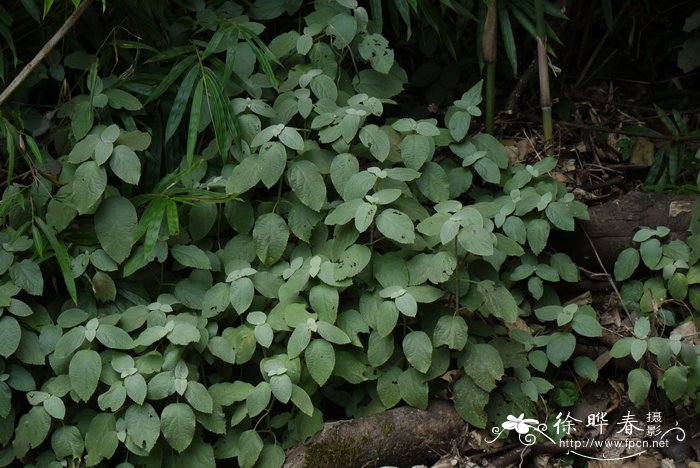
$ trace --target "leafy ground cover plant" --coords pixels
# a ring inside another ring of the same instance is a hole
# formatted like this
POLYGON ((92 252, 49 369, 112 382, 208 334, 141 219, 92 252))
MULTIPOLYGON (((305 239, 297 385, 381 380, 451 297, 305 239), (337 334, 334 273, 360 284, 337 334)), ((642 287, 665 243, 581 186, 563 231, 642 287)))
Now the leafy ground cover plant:
POLYGON ((553 370, 571 361, 577 374, 595 381, 598 369, 590 358, 574 355, 578 338, 601 336, 601 327, 591 306, 562 305, 555 285, 579 280, 578 269, 566 254, 552 251, 546 243, 553 229, 572 231, 587 208, 546 174, 557 164, 552 157, 512 166, 502 145, 489 134, 469 134, 471 117, 480 115, 481 83, 477 83, 448 109, 443 121, 385 116, 408 81, 390 46, 364 8, 351 0, 300 3, 256 2, 248 9, 234 2, 195 3, 172 12, 156 5, 144 6, 172 41, 144 30, 140 41, 119 40, 119 53, 137 65, 121 76, 110 73, 115 58, 105 51, 96 56, 83 51, 57 58, 55 67, 77 67, 76 92, 56 109, 50 141, 35 140, 45 122, 34 110, 3 114, 2 126, 9 165, 1 208, 6 225, 0 234, 0 462, 40 465, 215 466, 216 460, 235 460, 242 467, 278 467, 284 460, 283 449, 304 440, 334 415, 359 416, 405 403, 424 409, 431 395, 445 389, 444 373, 457 369, 450 393, 463 419, 480 428, 509 414, 532 413, 557 382, 553 370), (29 179, 18 177, 14 167, 28 167, 29 179))

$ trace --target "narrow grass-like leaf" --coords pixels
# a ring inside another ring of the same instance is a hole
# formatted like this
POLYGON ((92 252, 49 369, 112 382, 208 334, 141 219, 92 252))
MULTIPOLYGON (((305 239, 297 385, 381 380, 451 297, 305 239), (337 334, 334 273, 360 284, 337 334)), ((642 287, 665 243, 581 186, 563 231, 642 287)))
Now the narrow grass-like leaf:
POLYGON ((201 109, 203 97, 204 86, 205 82, 204 78, 200 78, 196 86, 193 97, 190 112, 190 117, 188 127, 186 154, 186 160, 190 166, 192 163, 197 142, 201 115, 201 109))
POLYGON ((517 76, 517 49, 508 10, 502 2, 497 3, 498 13, 498 17, 506 55, 513 71, 514 75, 517 76))
POLYGON ((176 96, 173 102, 165 129, 165 141, 167 142, 174 134, 180 124, 185 111, 186 105, 190 97, 194 83, 198 76, 199 68, 198 64, 194 64, 191 68, 181 83, 176 96))
MULTIPOLYGON (((145 104, 149 103, 161 96, 182 74, 194 64, 196 63, 197 57, 194 55, 188 55, 183 60, 179 62, 170 69, 170 71, 153 90, 146 101, 145 104)), ((188 52, 192 47, 188 47, 188 52)))
POLYGON ((78 304, 76 287, 71 268, 71 260, 64 243, 57 239, 55 235, 49 226, 45 224, 45 222, 39 218, 35 218, 34 220, 46 237, 53 249, 58 263, 68 292, 70 297, 74 303, 78 304))

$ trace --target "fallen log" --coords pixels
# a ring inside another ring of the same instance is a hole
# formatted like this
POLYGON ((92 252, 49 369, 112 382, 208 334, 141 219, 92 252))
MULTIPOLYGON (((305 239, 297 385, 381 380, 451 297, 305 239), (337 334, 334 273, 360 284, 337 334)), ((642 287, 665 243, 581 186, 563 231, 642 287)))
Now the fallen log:
POLYGON ((341 468, 370 467, 383 465, 398 466, 430 465, 452 449, 453 445, 461 446, 461 439, 465 432, 466 424, 456 412, 452 404, 442 400, 433 400, 426 410, 404 407, 393 409, 377 414, 350 420, 345 420, 325 423, 323 429, 308 442, 297 446, 287 451, 284 468, 325 467, 341 468))
POLYGON ((687 238, 691 217, 693 203, 698 197, 652 193, 630 192, 614 200, 589 208, 590 221, 581 221, 575 232, 569 233, 557 233, 552 240, 552 245, 558 250, 569 254, 576 263, 594 271, 600 271, 600 266, 596 257, 596 252, 610 274, 617 257, 622 250, 633 245, 632 239, 637 229, 642 226, 652 227, 665 226, 671 230, 668 239, 683 239, 687 238))

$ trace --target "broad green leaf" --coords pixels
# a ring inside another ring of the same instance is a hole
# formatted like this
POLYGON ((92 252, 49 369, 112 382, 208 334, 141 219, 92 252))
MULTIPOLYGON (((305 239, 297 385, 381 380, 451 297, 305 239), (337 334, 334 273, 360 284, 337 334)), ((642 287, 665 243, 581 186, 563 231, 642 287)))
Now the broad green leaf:
MULTIPOLYGON (((210 231, 215 224, 219 213, 215 204, 209 203, 200 203, 192 206, 189 213, 189 231, 193 241, 198 241, 204 238, 210 231)), ((175 225, 173 230, 176 234, 179 230, 179 225, 175 225)), ((170 220, 170 215, 168 215, 168 219, 170 220)))
POLYGON ((404 354, 411 365, 419 371, 423 373, 427 372, 432 362, 432 353, 433 347, 429 337, 424 331, 414 331, 407 334, 403 339, 402 346, 404 354))
POLYGON ((12 264, 9 270, 10 277, 13 283, 25 290, 29 294, 37 296, 43 294, 44 283, 41 271, 38 265, 33 260, 25 259, 20 262, 12 264))
POLYGON ((367 355, 368 361, 374 368, 379 367, 388 361, 393 354, 395 348, 393 336, 390 334, 386 336, 382 337, 378 332, 374 331, 370 336, 367 348, 367 355))
POLYGON ((110 302, 116 300, 116 286, 112 278, 106 273, 99 271, 97 271, 91 279, 93 292, 97 300, 101 302, 110 302))
POLYGON ((540 219, 531 220, 527 225, 527 240, 530 247, 536 255, 542 252, 546 246, 549 237, 550 229, 550 225, 546 220, 540 219))
POLYGON ((0 356, 7 358, 13 354, 17 349, 20 343, 21 335, 21 329, 18 321, 13 317, 5 315, 5 316, 0 317, 0 356))
POLYGON ((261 216, 256 220, 253 232, 253 237, 258 258, 266 264, 271 264, 280 259, 287 245, 287 241, 289 237, 289 230, 283 218, 274 213, 269 213, 261 216))
POLYGON ((86 161, 79 166, 76 170, 72 185, 72 199, 79 214, 84 214, 92 208, 102 196, 107 185, 107 175, 105 170, 93 161, 86 161))
POLYGON ((138 404, 143 404, 147 395, 147 384, 143 376, 137 373, 129 376, 124 379, 124 387, 129 398, 133 401, 138 404))
POLYGON ((390 208, 382 211, 376 218, 376 225, 378 230, 385 236, 390 239, 402 244, 412 244, 415 240, 415 235, 413 223, 409 217, 403 212, 390 208))
POLYGON ((321 339, 313 339, 304 352, 304 359, 311 376, 319 386, 323 386, 331 375, 335 364, 335 354, 333 346, 325 340, 321 339))
POLYGON ((546 352, 550 362, 558 368, 561 364, 561 363, 569 359, 573 354, 576 344, 576 339, 571 333, 559 332, 554 332, 551 336, 546 348, 546 352))
POLYGON ((432 202, 437 203, 447 200, 449 197, 449 180, 446 172, 440 165, 434 162, 428 162, 423 166, 421 176, 417 182, 418 187, 422 194, 432 202))
POLYGON ((246 430, 240 436, 238 442, 239 451, 238 460, 241 468, 252 468, 259 457, 264 445, 262 438, 258 434, 255 430, 246 430))
POLYGON ((83 349, 75 353, 71 359, 69 366, 69 376, 73 391, 77 394, 80 399, 87 402, 96 390, 101 372, 102 368, 102 362, 99 354, 95 351, 87 349, 83 349))
POLYGON ((640 259, 639 252, 633 248, 625 248, 619 255, 614 266, 614 274, 616 281, 623 281, 631 277, 638 266, 640 259))
POLYGON ((577 313, 574 317, 572 323, 572 329, 582 336, 593 337, 598 337, 602 336, 602 329, 595 316, 583 313, 577 313))
POLYGON ((450 349, 461 350, 465 347, 468 339, 468 327, 466 322, 460 315, 448 315, 440 317, 433 332, 433 339, 435 346, 447 345, 450 349))
POLYGON ((279 140, 286 146, 291 149, 301 152, 304 150, 304 142, 301 136, 297 130, 291 127, 285 127, 278 136, 279 140))
POLYGON ((316 324, 319 335, 326 340, 332 343, 340 345, 350 343, 349 337, 339 328, 327 322, 323 321, 318 321, 316 324))
POLYGON ((50 431, 51 423, 51 417, 42 406, 35 406, 20 418, 15 430, 14 438, 12 445, 15 456, 23 458, 30 449, 38 447, 45 439, 50 431))
POLYGON ((141 163, 138 157, 132 149, 125 145, 117 145, 114 149, 109 162, 111 168, 115 175, 125 182, 134 185, 138 184, 141 176, 141 163))
POLYGON ((339 194, 343 194, 345 186, 349 179, 355 174, 359 173, 359 163, 356 157, 349 153, 344 153, 336 156, 333 160, 330 167, 330 177, 334 188, 339 194))
POLYGON ((335 272, 335 278, 337 281, 341 281, 347 278, 351 278, 357 275, 366 267, 370 260, 372 254, 368 247, 360 244, 352 244, 341 256, 338 262, 338 266, 335 272))
POLYGON ((584 378, 589 380, 593 382, 596 382, 598 378, 598 369, 596 364, 591 358, 584 356, 579 356, 574 359, 574 368, 577 374, 584 378))
POLYGON ((309 292, 309 302, 312 310, 318 314, 319 319, 329 323, 334 323, 337 317, 339 302, 339 296, 338 289, 323 284, 319 284, 311 288, 309 292))
POLYGON ((628 394, 631 401, 636 405, 641 405, 646 400, 652 381, 651 376, 646 369, 638 368, 631 371, 628 375, 627 381, 628 385, 628 394))
POLYGON ((122 329, 110 324, 101 324, 96 331, 96 337, 98 341, 108 348, 124 350, 133 348, 134 344, 132 339, 129 334, 122 329))
POLYGON ((414 134, 405 136, 400 145, 401 157, 406 167, 412 169, 419 170, 425 163, 431 159, 435 150, 434 144, 431 138, 421 135, 414 134))
POLYGON ((161 430, 165 438, 173 449, 180 453, 186 449, 192 442, 196 425, 196 420, 194 412, 188 404, 182 403, 171 403, 164 408, 161 414, 160 423, 161 430))
POLYGON ((392 366, 388 371, 381 374, 377 380, 377 392, 380 399, 385 408, 390 408, 399 403, 401 396, 398 381, 399 378, 402 373, 401 369, 392 366))
POLYGON ((312 416, 314 413, 314 407, 308 394, 300 387, 294 384, 293 387, 291 399, 295 406, 308 416, 312 416))
POLYGON ((669 399, 675 401, 683 397, 688 391, 688 368, 684 366, 672 366, 664 371, 664 373, 660 383, 669 399))
POLYGON ((519 311, 517 304, 510 291, 502 285, 495 288, 491 282, 482 282, 477 285, 478 289, 482 296, 484 306, 487 312, 510 323, 514 323, 518 317, 519 311))
POLYGON ((77 426, 61 426, 54 431, 51 438, 51 446, 54 453, 59 459, 69 458, 74 459, 79 459, 85 448, 84 440, 77 426))
POLYGON ((361 233, 367 230, 374 220, 375 215, 377 211, 377 205, 365 202, 362 202, 358 207, 355 212, 354 217, 354 223, 357 230, 361 233))
POLYGON ((260 161, 259 165, 260 169, 260 179, 267 188, 271 188, 277 182, 284 172, 287 161, 287 155, 284 146, 278 142, 271 142, 263 145, 260 149, 259 157, 260 161))
POLYGON ((285 374, 279 375, 274 375, 270 377, 270 385, 272 393, 279 402, 286 403, 290 400, 292 391, 292 383, 289 375, 285 374))
POLYGON ((662 248, 659 240, 655 238, 652 238, 641 243, 640 248, 639 248, 642 261, 649 269, 655 269, 659 263, 661 259, 662 255, 662 248))
POLYGON ((286 174, 288 183, 292 190, 302 203, 315 211, 320 211, 326 200, 326 187, 323 179, 317 166, 309 161, 301 160, 290 164, 286 174))
POLYGON ((271 388, 269 382, 261 382, 249 392, 246 401, 246 406, 249 417, 254 417, 261 413, 268 405, 271 397, 271 388))
POLYGON ((429 391, 428 384, 415 368, 409 368, 400 375, 398 379, 399 390, 402 399, 411 406, 422 409, 426 409, 428 404, 428 393, 429 391))
POLYGON ((476 385, 487 392, 491 392, 496 386, 496 382, 500 380, 504 374, 504 363, 497 349, 488 344, 471 344, 466 347, 464 353, 465 356, 463 366, 466 375, 472 378, 476 385))
POLYGON ((238 314, 241 314, 250 308, 254 295, 254 286, 252 280, 249 278, 241 278, 231 283, 229 294, 230 302, 238 314))
POLYGON ((87 453, 85 460, 88 466, 94 466, 104 459, 110 459, 114 454, 119 443, 114 415, 110 413, 98 413, 92 417, 88 426, 85 436, 85 446, 87 453))
POLYGON ((161 430, 159 415, 149 403, 141 405, 132 404, 126 411, 123 416, 126 423, 127 440, 140 449, 147 453, 151 451, 155 445, 160 435, 161 430))
POLYGON ((458 414, 469 423, 482 429, 486 427, 487 421, 487 417, 485 408, 489 401, 489 393, 476 385, 470 377, 465 376, 459 379, 455 384, 453 390, 455 408, 458 414))
POLYGON ((194 245, 187 245, 179 244, 172 247, 170 251, 174 258, 183 266, 199 269, 207 270, 211 269, 211 263, 205 252, 196 246, 194 245))

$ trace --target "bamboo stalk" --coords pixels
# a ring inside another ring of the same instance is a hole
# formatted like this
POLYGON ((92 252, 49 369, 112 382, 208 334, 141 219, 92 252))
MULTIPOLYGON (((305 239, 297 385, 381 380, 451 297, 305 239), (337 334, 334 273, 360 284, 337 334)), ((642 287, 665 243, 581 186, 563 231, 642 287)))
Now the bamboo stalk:
POLYGON ((83 0, 79 7, 66 19, 64 23, 49 40, 39 51, 33 59, 28 63, 24 67, 21 71, 3 91, 0 95, 0 106, 4 104, 5 102, 27 78, 32 72, 46 57, 63 38, 80 17, 89 7, 93 0, 83 0))
POLYGON ((545 149, 546 155, 552 155, 553 151, 552 147, 553 133, 551 106, 551 100, 549 80, 549 75, 548 60, 546 48, 546 38, 544 18, 543 0, 535 0, 536 25, 537 33, 538 66, 539 76, 540 92, 545 149))

